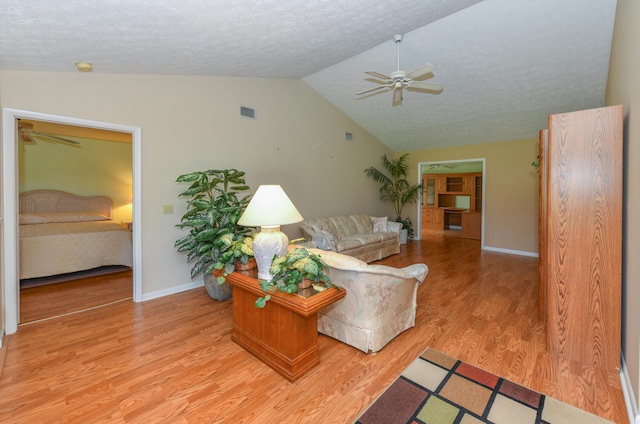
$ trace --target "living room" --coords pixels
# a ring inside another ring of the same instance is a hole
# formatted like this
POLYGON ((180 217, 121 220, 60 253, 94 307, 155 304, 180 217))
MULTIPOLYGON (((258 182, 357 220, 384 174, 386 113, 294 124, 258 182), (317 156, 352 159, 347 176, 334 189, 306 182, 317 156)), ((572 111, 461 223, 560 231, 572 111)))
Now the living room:
MULTIPOLYGON (((388 207, 379 201, 376 184, 365 176, 363 169, 378 165, 381 155, 399 156, 404 151, 393 151, 362 128, 301 80, 221 77, 52 72, 1 70, 0 75, 0 104, 5 108, 135 127, 141 131, 138 183, 139 230, 141 301, 178 292, 192 285, 184 258, 176 253, 172 243, 182 234, 174 227, 186 207, 177 197, 183 188, 174 182, 178 175, 194 170, 213 168, 237 168, 247 171, 247 183, 254 189, 262 183, 281 184, 305 218, 332 216, 360 211, 380 216, 390 214, 388 207), (237 106, 246 104, 256 109, 259 118, 252 121, 239 116, 237 106), (162 205, 174 204, 174 214, 162 214, 162 205), (344 141, 345 132, 353 133, 353 141, 344 141)), ((487 161, 485 247, 521 252, 536 253, 537 215, 537 190, 535 173, 530 165, 537 153, 537 134, 531 134, 530 138, 491 142, 474 145, 410 151, 411 177, 417 181, 418 163, 432 161, 483 158, 487 161)), ((636 145, 639 119, 631 112, 640 97, 635 77, 640 69, 635 41, 639 35, 632 19, 640 19, 638 7, 632 0, 620 0, 618 5, 607 91, 606 104, 624 104, 627 118, 625 178, 627 190, 626 217, 639 215, 639 195, 628 188, 640 179, 640 154, 636 145)), ((624 348, 634 393, 638 396, 640 375, 638 355, 640 332, 636 323, 640 322, 635 305, 640 297, 634 284, 640 277, 637 261, 640 232, 635 221, 628 218, 625 224, 625 272, 626 295, 624 348)), ((10 125, 3 121, 3 139, 11 137, 10 125)), ((299 235, 297 226, 284 229, 292 238, 299 235)), ((410 215, 415 221, 417 210, 408 210, 410 215)))

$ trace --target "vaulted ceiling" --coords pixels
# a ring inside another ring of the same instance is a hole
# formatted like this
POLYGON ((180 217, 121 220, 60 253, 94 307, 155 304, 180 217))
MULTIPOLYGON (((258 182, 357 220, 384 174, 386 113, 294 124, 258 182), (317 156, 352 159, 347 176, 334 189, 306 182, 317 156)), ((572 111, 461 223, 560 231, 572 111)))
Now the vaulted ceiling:
POLYGON ((390 2, 367 0, 247 0, 241 3, 216 0, 155 0, 88 0, 81 2, 52 2, 48 0, 4 0, 0 5, 0 70, 75 72, 74 62, 92 61, 96 73, 165 74, 287 78, 300 78, 395 151, 536 137, 538 129, 545 127, 548 114, 602 106, 604 101, 616 0, 397 0, 390 2), (354 93, 374 87, 364 72, 371 69, 387 75, 397 68, 396 46, 391 37, 396 34, 405 34, 400 47, 400 69, 409 72, 429 62, 435 66, 434 76, 426 81, 444 85, 442 94, 405 92, 402 106, 393 106, 390 91, 359 99, 354 93))

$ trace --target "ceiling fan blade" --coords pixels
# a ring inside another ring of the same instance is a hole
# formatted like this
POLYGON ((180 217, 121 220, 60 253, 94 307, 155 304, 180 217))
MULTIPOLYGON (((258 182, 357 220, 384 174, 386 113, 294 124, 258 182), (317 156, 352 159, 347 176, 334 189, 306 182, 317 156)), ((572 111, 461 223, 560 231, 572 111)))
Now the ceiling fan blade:
POLYGON ((21 129, 19 132, 19 136, 22 141, 26 144, 31 144, 35 145, 36 143, 35 141, 28 132, 21 129))
POLYGON ((408 74, 407 77, 409 79, 421 79, 419 78, 428 74, 431 73, 434 68, 434 66, 428 63, 408 74))
POLYGON ((74 147, 81 147, 80 142, 50 134, 46 134, 42 133, 32 132, 32 136, 34 136, 44 141, 52 142, 67 145, 74 147))
POLYGON ((392 80, 392 78, 386 75, 379 73, 375 71, 367 70, 369 71, 365 71, 365 73, 374 77, 384 80, 387 82, 392 80))
POLYGON ((389 86, 393 83, 390 81, 384 81, 379 79, 371 78, 366 78, 363 80, 370 82, 380 85, 384 85, 389 86))
POLYGON ((360 95, 368 93, 372 93, 376 91, 382 90, 386 91, 390 90, 388 86, 379 86, 371 89, 366 90, 356 93, 356 95, 360 95))
POLYGON ((439 84, 434 83, 430 83, 415 81, 409 81, 407 88, 408 90, 423 91, 427 91, 433 93, 439 93, 443 91, 443 86, 439 84))
POLYGON ((401 105, 403 99, 402 94, 402 88, 395 88, 393 92, 393 98, 392 102, 393 106, 400 105, 401 105))

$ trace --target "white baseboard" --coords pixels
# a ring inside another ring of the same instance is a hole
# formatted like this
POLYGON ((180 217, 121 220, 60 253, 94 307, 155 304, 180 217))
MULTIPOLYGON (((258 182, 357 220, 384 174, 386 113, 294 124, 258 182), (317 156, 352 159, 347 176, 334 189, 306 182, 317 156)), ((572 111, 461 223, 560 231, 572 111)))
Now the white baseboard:
POLYGON ((143 294, 142 299, 143 303, 145 301, 154 299, 170 295, 179 293, 185 291, 204 286, 203 280, 191 282, 161 290, 145 294, 143 294))
POLYGON ((0 348, 2 348, 5 334, 5 329, 4 326, 1 330, 0 328, 0 348))
POLYGON ((538 253, 536 252, 521 251, 517 250, 498 248, 497 247, 483 246, 482 249, 485 250, 497 252, 502 253, 512 254, 515 255, 533 257, 538 257, 538 253))
POLYGON ((620 376, 621 384, 626 405, 630 424, 640 424, 640 416, 638 412, 638 407, 631 383, 628 373, 625 360, 623 355, 621 355, 621 365, 620 376))

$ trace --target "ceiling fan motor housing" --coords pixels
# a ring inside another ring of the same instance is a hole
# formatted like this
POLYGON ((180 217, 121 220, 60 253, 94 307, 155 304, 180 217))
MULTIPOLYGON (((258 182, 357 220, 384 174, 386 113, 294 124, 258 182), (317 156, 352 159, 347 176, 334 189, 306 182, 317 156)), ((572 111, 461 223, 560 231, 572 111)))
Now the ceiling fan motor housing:
POLYGON ((390 74, 393 85, 397 88, 401 88, 402 84, 409 82, 406 78, 406 73, 403 71, 395 71, 390 74))

